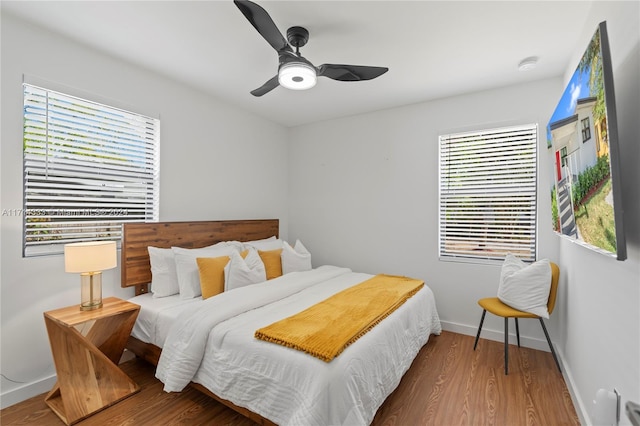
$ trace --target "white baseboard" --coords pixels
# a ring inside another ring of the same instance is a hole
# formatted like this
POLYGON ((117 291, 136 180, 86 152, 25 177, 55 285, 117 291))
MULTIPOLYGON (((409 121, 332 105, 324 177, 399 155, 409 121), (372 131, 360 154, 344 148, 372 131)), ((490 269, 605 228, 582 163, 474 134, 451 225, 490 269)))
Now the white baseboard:
MULTIPOLYGON (((471 336, 475 337, 477 333, 477 326, 472 326, 451 322, 441 321, 441 323, 443 330, 471 336)), ((548 344, 546 340, 524 336, 520 335, 520 340, 521 346, 542 351, 550 352, 548 344)), ((484 326, 481 333, 481 338, 499 342, 504 342, 504 330, 493 330, 484 326)), ((517 344, 517 338, 515 332, 513 333, 509 333, 509 344, 517 344)))
POLYGON ((559 351, 557 345, 554 344, 554 348, 561 364, 563 376, 572 400, 575 409, 580 421, 580 424, 587 426, 592 424, 590 420, 589 412, 577 389, 571 370, 564 361, 564 355, 562 351, 559 351))
MULTIPOLYGON (((572 400, 576 412, 582 425, 591 425, 588 411, 578 391, 572 376, 570 368, 566 365, 563 352, 558 350, 557 344, 552 343, 560 364, 563 376, 572 400)), ((441 321, 442 329, 444 330, 475 337, 477 333, 477 327, 460 324, 451 322, 441 321)), ((546 340, 521 336, 521 345, 528 348, 550 352, 548 344, 546 340)), ((500 342, 504 342, 504 330, 495 330, 483 328, 481 334, 481 338, 500 342)), ((517 339, 515 333, 509 335, 509 344, 516 344, 517 339)))
POLYGON ((51 390, 55 384, 57 379, 56 374, 32 383, 26 384, 18 388, 0 394, 0 409, 3 409, 38 395, 42 394, 51 390))

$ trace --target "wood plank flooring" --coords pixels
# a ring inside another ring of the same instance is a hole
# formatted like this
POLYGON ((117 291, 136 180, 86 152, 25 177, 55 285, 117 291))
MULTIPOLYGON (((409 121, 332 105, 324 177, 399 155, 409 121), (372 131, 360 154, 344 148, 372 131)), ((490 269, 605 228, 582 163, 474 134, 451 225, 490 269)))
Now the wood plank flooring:
MULTIPOLYGON (((473 351, 474 337, 444 331, 441 336, 431 336, 398 387, 381 407, 372 422, 372 426, 458 425, 578 425, 579 421, 562 376, 558 371, 550 353, 510 345, 509 376, 504 376, 503 343, 484 340, 479 341, 477 351, 473 351)), ((78 423, 79 426, 162 425, 217 425, 254 426, 254 423, 190 387, 179 394, 162 392, 162 385, 154 376, 154 367, 140 360, 132 360, 120 366, 142 388, 139 393, 78 423)), ((44 394, 0 411, 0 423, 4 426, 17 425, 60 426, 65 424, 44 404, 44 394)))

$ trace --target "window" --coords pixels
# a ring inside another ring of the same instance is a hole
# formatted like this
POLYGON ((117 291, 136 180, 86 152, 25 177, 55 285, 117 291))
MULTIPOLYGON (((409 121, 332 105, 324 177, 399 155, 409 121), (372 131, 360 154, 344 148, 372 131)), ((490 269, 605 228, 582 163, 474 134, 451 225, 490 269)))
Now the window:
POLYGON ((440 136, 439 181, 439 255, 441 260, 452 260, 502 261, 508 252, 526 261, 534 261, 536 257, 536 180, 537 124, 440 136))
POLYGON ((583 142, 585 142, 591 138, 590 126, 590 122, 589 117, 587 117, 581 120, 581 128, 582 138, 583 142))
POLYGON ((122 223, 157 221, 159 200, 159 120, 27 84, 23 84, 24 104, 23 158, 24 196, 23 255, 30 256, 63 252, 64 243, 98 240, 120 240, 122 223))

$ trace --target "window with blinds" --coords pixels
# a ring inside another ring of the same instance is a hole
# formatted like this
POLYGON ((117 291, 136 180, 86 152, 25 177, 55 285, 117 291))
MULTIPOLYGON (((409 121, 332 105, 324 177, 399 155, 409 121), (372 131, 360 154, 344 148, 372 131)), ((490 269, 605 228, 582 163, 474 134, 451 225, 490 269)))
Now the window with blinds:
POLYGON ((122 223, 157 221, 159 202, 159 120, 24 83, 23 169, 24 173, 24 256, 62 253, 64 244, 75 242, 101 240, 120 240, 122 223))
POLYGON ((445 135, 439 137, 439 255, 441 260, 453 260, 502 261, 508 252, 526 261, 536 261, 536 193, 537 124, 529 125, 445 135))

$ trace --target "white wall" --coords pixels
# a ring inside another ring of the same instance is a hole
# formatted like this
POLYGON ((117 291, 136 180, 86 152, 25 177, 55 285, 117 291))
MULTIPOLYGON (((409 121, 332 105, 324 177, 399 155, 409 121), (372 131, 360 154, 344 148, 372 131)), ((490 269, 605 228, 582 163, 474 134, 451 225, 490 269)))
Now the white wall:
MULTIPOLYGON (((639 2, 595 2, 580 46, 576 46, 576 57, 566 71, 572 73, 599 22, 607 19, 614 67, 621 152, 628 260, 620 262, 567 241, 552 233, 549 200, 551 152, 547 152, 544 128, 564 88, 563 79, 553 79, 293 128, 290 132, 289 171, 290 239, 301 238, 314 255, 314 266, 326 263, 341 264, 362 271, 400 273, 422 278, 434 291, 444 329, 475 335, 481 311, 475 302, 481 297, 496 294, 499 266, 440 262, 437 255, 438 135, 446 132, 531 122, 539 122, 539 258, 547 257, 561 265, 561 281, 556 310, 548 323, 552 340, 564 366, 564 374, 583 424, 592 424, 593 399, 598 388, 618 389, 624 400, 640 401, 640 167, 640 99, 639 2)), ((546 343, 536 321, 521 321, 523 345, 546 350, 546 343)), ((502 339, 502 321, 488 316, 482 337, 502 339)), ((630 424, 623 407, 621 424, 630 424)))
MULTIPOLYGON (((223 104, 192 89, 163 78, 156 73, 135 67, 101 54, 3 13, 1 22, 2 80, 2 120, 0 158, 1 209, 22 209, 22 82, 23 74, 53 82, 107 101, 111 100, 134 111, 161 114, 161 167, 160 220, 188 220, 254 218, 280 218, 283 238, 287 229, 287 132, 283 127, 223 104)), ((53 384, 54 369, 42 313, 48 310, 79 303, 79 276, 64 273, 62 256, 21 258, 22 216, 0 216, 1 236, 1 376, 2 407, 50 389, 53 384)), ((120 267, 104 273, 103 296, 132 297, 132 289, 120 289, 120 267)))
MULTIPOLYGON (((579 408, 591 418, 593 413, 593 400, 598 389, 619 390, 624 404, 628 400, 640 402, 640 185, 640 81, 640 2, 595 2, 581 38, 581 45, 576 47, 576 55, 567 70, 567 82, 600 21, 606 21, 613 65, 622 177, 622 193, 628 255, 628 259, 623 262, 598 254, 564 239, 559 241, 560 262, 566 279, 565 295, 567 303, 559 311, 562 327, 557 344, 562 346, 571 384, 581 404, 579 408)), ((631 424, 624 413, 620 424, 631 424)))
MULTIPOLYGON (((562 91, 562 81, 558 78, 383 111, 293 128, 290 132, 290 238, 300 238, 314 255, 314 266, 324 263, 340 263, 361 271, 405 274, 424 279, 435 293, 438 309, 445 328, 475 335, 482 310, 476 303, 479 298, 496 295, 500 266, 438 261, 438 136, 453 131, 500 127, 512 124, 539 123, 539 182, 541 188, 549 188, 545 126, 562 91)), ((539 258, 557 259, 557 238, 551 229, 549 190, 539 192, 539 258)), ((538 323, 522 321, 521 334, 528 345, 543 349, 548 347, 538 323)), ((482 336, 503 339, 503 321, 496 317, 487 316, 482 336)), ((553 336, 557 333, 553 317, 550 323, 553 336)))

